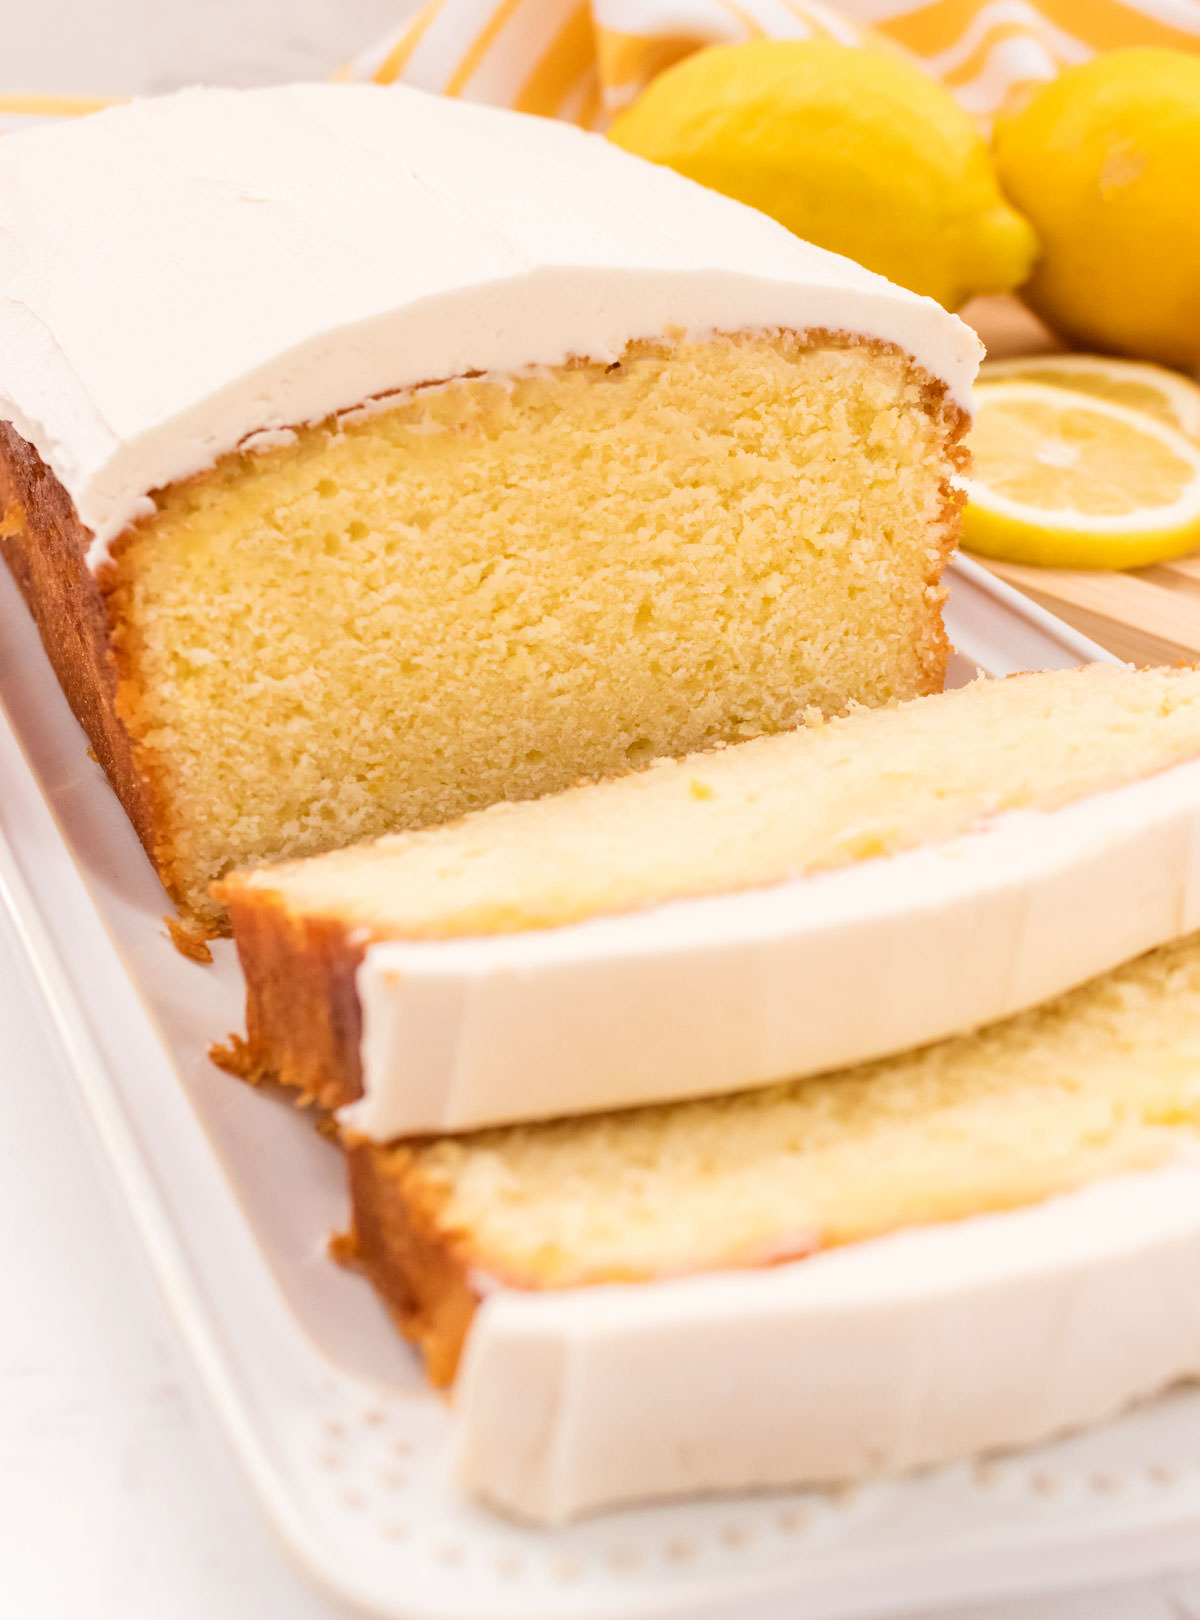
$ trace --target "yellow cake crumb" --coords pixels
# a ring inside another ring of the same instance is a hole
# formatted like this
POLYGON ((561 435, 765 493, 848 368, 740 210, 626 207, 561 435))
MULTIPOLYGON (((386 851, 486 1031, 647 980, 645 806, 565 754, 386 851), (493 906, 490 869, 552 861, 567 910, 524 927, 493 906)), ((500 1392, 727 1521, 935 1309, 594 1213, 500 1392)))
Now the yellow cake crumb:
POLYGON ((957 500, 950 485, 963 418, 904 355, 875 343, 770 332, 634 347, 611 367, 584 363, 424 388, 297 432, 293 442, 224 457, 212 471, 158 493, 156 512, 126 532, 107 580, 122 682, 118 704, 158 803, 159 862, 190 908, 212 923, 222 916, 207 887, 230 867, 295 856, 449 818, 500 799, 530 797, 715 743, 795 727, 808 711, 841 712, 852 701, 876 705, 939 688, 945 661, 939 573, 957 534, 957 500))

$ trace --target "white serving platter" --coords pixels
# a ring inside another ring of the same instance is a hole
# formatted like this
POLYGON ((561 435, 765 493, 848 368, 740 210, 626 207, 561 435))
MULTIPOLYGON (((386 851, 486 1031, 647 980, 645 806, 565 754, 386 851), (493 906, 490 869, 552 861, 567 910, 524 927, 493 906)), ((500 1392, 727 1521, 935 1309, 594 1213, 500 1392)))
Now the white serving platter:
MULTIPOLYGON (((242 1025, 242 984, 231 944, 219 943, 211 968, 185 961, 164 934, 165 897, 57 688, 11 579, 0 569, 0 891, 44 1000, 91 1133, 103 1152, 159 1286, 254 1494, 297 1561, 319 1582, 367 1612, 411 1620, 577 1620, 733 1614, 744 1620, 839 1620, 1146 1574, 1193 1561, 1200 1546, 1200 1391, 1178 1391, 1097 1432, 1033 1452, 859 1489, 703 1501, 614 1513, 553 1534, 518 1528, 460 1498, 445 1470, 453 1410, 426 1389, 414 1355, 399 1341, 366 1284, 328 1261, 325 1242, 347 1217, 339 1156, 287 1100, 240 1085, 209 1064, 208 1045, 242 1025)), ((948 623, 957 650, 951 678, 1075 664, 1107 655, 965 559, 955 563, 948 623)))

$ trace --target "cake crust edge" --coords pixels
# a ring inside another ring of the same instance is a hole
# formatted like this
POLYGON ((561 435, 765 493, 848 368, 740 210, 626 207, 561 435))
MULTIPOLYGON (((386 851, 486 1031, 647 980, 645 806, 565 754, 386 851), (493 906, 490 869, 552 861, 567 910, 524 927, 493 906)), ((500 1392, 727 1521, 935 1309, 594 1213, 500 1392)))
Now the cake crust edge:
POLYGON ((213 887, 227 905, 246 986, 246 1036, 212 1052, 219 1066, 254 1085, 268 1079, 299 1092, 299 1100, 332 1112, 362 1095, 361 1043, 362 1013, 356 985, 356 973, 371 938, 367 930, 347 928, 334 920, 295 915, 277 891, 241 883, 235 878, 213 887))
POLYGON ((66 490, 33 447, 9 423, 0 421, 0 550, 37 627, 42 644, 62 690, 168 893, 186 918, 181 892, 172 882, 170 841, 152 778, 122 713, 132 696, 122 678, 112 647, 112 623, 102 584, 86 563, 91 534, 83 525, 66 490))
POLYGON ((418 1172, 416 1155, 403 1146, 384 1150, 360 1138, 343 1142, 351 1201, 352 1227, 340 1246, 340 1255, 366 1275, 402 1335, 422 1351, 429 1383, 443 1389, 453 1382, 470 1325, 481 1297, 465 1247, 439 1220, 440 1212, 418 1172))

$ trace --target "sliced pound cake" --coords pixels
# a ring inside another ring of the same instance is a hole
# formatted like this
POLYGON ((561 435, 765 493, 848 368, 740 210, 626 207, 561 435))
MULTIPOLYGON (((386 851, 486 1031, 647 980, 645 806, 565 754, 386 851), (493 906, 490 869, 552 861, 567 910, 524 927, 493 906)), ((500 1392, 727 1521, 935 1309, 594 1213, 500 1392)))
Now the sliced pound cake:
POLYGON ((432 1379, 449 1382, 467 1340, 456 1396, 461 1472, 470 1487, 522 1516, 551 1520, 617 1501, 683 1491, 848 1479, 1028 1442, 1101 1417, 1200 1367, 1200 1308, 1194 1283, 1200 1259, 1200 941, 1177 942, 1007 1023, 880 1063, 738 1096, 385 1147, 359 1142, 348 1149, 356 1253, 404 1332, 423 1347, 432 1379))
POLYGON ((1200 942, 1194 937, 1153 952, 1055 1000, 981 1031, 854 1069, 728 1096, 386 1146, 357 1141, 347 1147, 358 1254, 406 1333, 424 1347, 435 1383, 451 1379, 471 1313, 490 1288, 555 1289, 777 1263, 898 1229, 1028 1204, 1101 1177, 1160 1163, 1200 1126, 1200 942))
POLYGON ((1200 672, 1098 666, 993 681, 678 760, 531 803, 498 806, 450 825, 230 878, 219 891, 229 905, 248 987, 248 1038, 235 1060, 251 1076, 271 1075, 344 1112, 345 1128, 376 1140, 735 1090, 899 1051, 1028 1007, 1200 924, 1200 672))
POLYGON ((958 534, 957 472, 978 340, 947 312, 791 235, 764 217, 565 125, 391 87, 335 85, 186 93, 7 138, 0 150, 0 202, 10 248, 0 266, 0 545, 28 599, 62 683, 172 896, 202 930, 225 926, 208 886, 231 867, 310 853, 727 740, 794 726, 810 704, 830 713, 938 689, 944 673, 941 570, 958 534))

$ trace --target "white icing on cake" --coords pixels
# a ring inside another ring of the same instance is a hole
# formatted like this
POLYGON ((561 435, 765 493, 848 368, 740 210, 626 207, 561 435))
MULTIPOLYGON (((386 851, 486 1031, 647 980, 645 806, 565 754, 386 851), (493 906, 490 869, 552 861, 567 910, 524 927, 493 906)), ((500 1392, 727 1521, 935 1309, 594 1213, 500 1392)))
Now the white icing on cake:
POLYGON ((522 1519, 554 1524, 617 1503, 698 1492, 850 1481, 944 1463, 990 1450, 1028 1445, 1104 1419, 1200 1369, 1200 1164, 1187 1158, 1155 1171, 1119 1177, 1027 1209, 898 1233, 771 1269, 541 1293, 494 1289, 483 1299, 470 1328, 456 1391, 456 1472, 466 1488, 522 1519))
POLYGON ((474 371, 508 372, 577 355, 610 361, 632 340, 666 333, 777 327, 842 329, 899 344, 965 404, 981 351, 973 331, 936 305, 794 237, 765 217, 563 124, 388 86, 301 85, 252 91, 193 90, 14 135, 0 143, 0 418, 10 419, 63 483, 95 538, 94 556, 145 507, 146 492, 202 470, 248 435, 320 419, 385 391, 474 371))
POLYGON ((877 1057, 1007 1016, 1200 926, 1200 760, 1054 810, 1005 813, 968 836, 752 891, 679 901, 554 929, 456 940, 369 945, 357 973, 364 1097, 340 1112, 342 1124, 376 1140, 729 1091, 877 1057))

